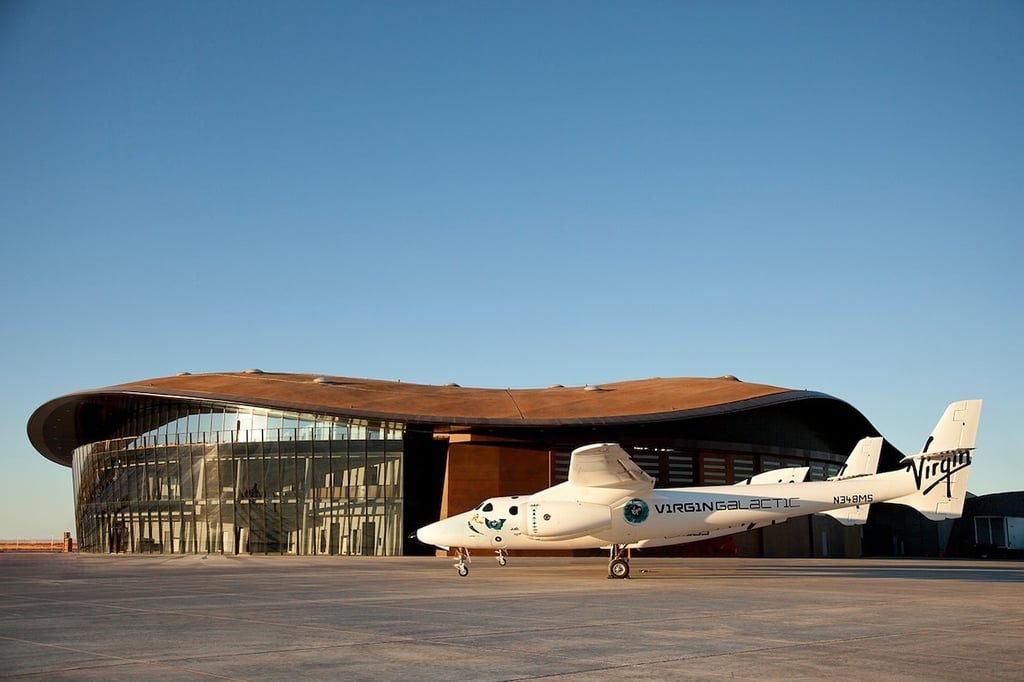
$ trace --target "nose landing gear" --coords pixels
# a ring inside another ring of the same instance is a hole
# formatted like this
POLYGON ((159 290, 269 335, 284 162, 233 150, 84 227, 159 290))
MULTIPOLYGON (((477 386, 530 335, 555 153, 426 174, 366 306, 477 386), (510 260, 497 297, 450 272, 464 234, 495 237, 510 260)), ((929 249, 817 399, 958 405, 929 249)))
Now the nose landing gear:
POLYGON ((504 567, 507 563, 507 550, 503 549, 496 549, 496 560, 498 565, 504 567))
POLYGON ((454 565, 459 575, 463 577, 467 576, 469 572, 468 564, 471 563, 470 553, 467 548, 456 548, 457 555, 456 560, 454 565))

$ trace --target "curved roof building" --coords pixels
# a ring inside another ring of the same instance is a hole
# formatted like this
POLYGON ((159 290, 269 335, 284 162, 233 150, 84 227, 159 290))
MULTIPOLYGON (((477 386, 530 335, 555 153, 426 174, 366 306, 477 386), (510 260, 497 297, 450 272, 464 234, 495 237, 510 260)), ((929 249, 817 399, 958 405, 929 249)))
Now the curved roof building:
MULTIPOLYGON (((534 389, 481 389, 249 370, 245 372, 164 377, 69 394, 41 405, 28 420, 29 439, 43 456, 73 469, 78 543, 85 552, 192 552, 392 555, 417 551, 404 540, 409 531, 450 512, 464 511, 486 496, 533 492, 565 478, 570 450, 589 442, 619 441, 662 486, 730 483, 762 471, 795 464, 810 465, 813 479, 835 473, 856 441, 878 432, 853 406, 825 394, 743 382, 733 378, 657 378, 589 386, 534 389)), ((774 540, 758 534, 752 553, 802 553, 793 543, 807 545, 807 529, 774 540)), ((883 463, 899 455, 889 447, 883 463)))

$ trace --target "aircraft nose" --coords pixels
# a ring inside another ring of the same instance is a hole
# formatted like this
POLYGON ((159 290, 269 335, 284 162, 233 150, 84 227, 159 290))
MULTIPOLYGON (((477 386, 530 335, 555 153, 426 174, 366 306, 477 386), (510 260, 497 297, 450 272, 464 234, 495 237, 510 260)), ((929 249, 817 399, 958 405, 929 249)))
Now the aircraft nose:
POLYGON ((442 539, 443 536, 442 527, 443 522, 436 522, 420 528, 410 535, 410 538, 422 544, 429 546, 442 547, 446 546, 442 539))

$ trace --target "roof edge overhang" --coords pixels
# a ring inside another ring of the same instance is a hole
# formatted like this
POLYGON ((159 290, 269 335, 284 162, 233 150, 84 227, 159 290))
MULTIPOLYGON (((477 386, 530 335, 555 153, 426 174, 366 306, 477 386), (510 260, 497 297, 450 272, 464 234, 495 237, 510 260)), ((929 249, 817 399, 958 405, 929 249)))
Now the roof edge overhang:
MULTIPOLYGON (((427 410, 380 410, 369 406, 311 401, 307 396, 289 397, 285 383, 278 395, 240 390, 201 390, 167 385, 171 378, 76 392, 47 402, 32 413, 27 426, 28 436, 35 449, 55 463, 70 467, 73 450, 84 443, 78 430, 78 413, 82 406, 114 398, 135 396, 176 401, 242 405, 257 408, 430 426, 452 426, 462 428, 539 428, 613 426, 686 420, 743 412, 781 404, 817 399, 843 402, 821 392, 787 389, 755 384, 744 384, 733 379, 652 379, 604 385, 610 390, 638 390, 632 386, 665 381, 673 390, 678 382, 731 381, 742 386, 748 396, 733 400, 705 401, 700 404, 679 408, 669 407, 664 399, 647 401, 645 409, 605 414, 587 413, 569 401, 560 416, 532 417, 524 414, 517 406, 515 412, 489 416, 478 409, 459 414, 450 409, 434 414, 427 410)), ((589 400, 601 399, 582 387, 571 389, 456 389, 463 392, 469 406, 477 398, 505 393, 513 405, 517 398, 552 390, 569 392, 579 402, 581 393, 589 400)), ((381 387, 398 391, 412 387, 442 391, 449 388, 377 381, 337 379, 338 383, 368 381, 379 391, 381 387)), ((433 407, 454 407, 451 401, 438 400, 433 407)), ((292 379, 307 375, 276 375, 292 379)), ((240 382, 237 387, 246 388, 245 382, 240 382)), ((422 400, 430 407, 429 397, 422 400)))
POLYGON ((188 400, 244 406, 272 410, 277 409, 293 412, 379 421, 436 425, 503 427, 549 427, 623 425, 697 418, 722 415, 810 399, 821 399, 843 402, 825 393, 803 390, 788 390, 784 392, 716 405, 648 413, 594 417, 540 418, 504 418, 470 417, 455 415, 427 415, 411 413, 374 411, 355 408, 339 408, 311 410, 309 406, 298 403, 254 399, 242 400, 215 398, 200 393, 184 391, 169 393, 157 391, 127 391, 108 395, 134 395, 175 400, 188 400))

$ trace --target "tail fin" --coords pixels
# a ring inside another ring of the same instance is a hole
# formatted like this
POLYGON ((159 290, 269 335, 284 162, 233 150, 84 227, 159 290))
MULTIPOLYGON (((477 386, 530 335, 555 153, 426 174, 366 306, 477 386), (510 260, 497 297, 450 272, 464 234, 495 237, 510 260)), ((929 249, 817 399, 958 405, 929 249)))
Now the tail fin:
MULTIPOLYGON (((881 448, 884 439, 880 437, 862 438, 855 446, 838 475, 828 480, 841 480, 875 474, 879 464, 881 448)), ((821 512, 834 518, 845 526, 860 525, 866 523, 870 504, 864 504, 821 512)))
POLYGON ((916 491, 906 496, 890 500, 889 502, 911 506, 931 520, 960 518, 966 496, 969 473, 979 422, 982 400, 964 400, 949 405, 925 444, 922 453, 906 457, 901 462, 914 480, 916 491))
POLYGON ((855 446, 838 475, 828 480, 840 480, 877 473, 879 463, 881 448, 884 439, 880 437, 868 437, 860 440, 855 446))
POLYGON ((982 399, 954 402, 948 406, 926 442, 921 454, 942 454, 946 452, 962 450, 974 450, 980 415, 982 399))

